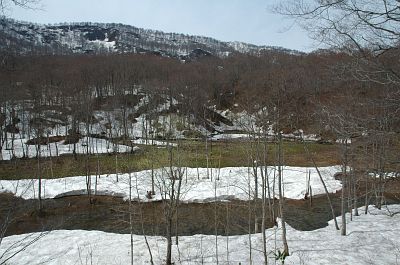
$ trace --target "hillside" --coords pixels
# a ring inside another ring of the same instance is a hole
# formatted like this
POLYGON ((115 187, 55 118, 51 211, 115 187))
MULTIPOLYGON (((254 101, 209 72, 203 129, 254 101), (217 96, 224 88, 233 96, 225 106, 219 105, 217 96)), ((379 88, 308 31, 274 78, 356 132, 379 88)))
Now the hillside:
POLYGON ((223 42, 212 38, 200 36, 193 36, 177 33, 166 33, 159 31, 148 29, 143 29, 128 25, 109 23, 111 24, 86 22, 74 23, 63 23, 51 25, 44 25, 18 21, 4 18, 0 20, 0 35, 5 41, 0 44, 1 49, 6 49, 13 46, 17 52, 22 54, 31 53, 64 54, 77 53, 152 53, 170 57, 176 57, 184 60, 211 55, 222 57, 234 53, 246 53, 255 55, 261 52, 271 50, 283 51, 288 53, 301 54, 297 51, 294 51, 279 47, 263 46, 258 46, 251 44, 239 42, 223 42))

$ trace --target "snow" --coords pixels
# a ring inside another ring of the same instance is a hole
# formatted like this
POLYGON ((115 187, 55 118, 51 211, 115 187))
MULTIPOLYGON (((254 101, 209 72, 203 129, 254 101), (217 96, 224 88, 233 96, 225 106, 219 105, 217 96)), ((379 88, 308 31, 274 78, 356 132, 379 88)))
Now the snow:
POLYGON ((176 147, 179 146, 175 143, 172 143, 167 141, 163 141, 151 139, 145 140, 147 139, 140 138, 138 139, 132 140, 130 141, 134 144, 143 145, 148 145, 165 146, 169 145, 168 146, 176 147))
MULTIPOLYGON (((124 145, 115 145, 109 141, 104 139, 94 138, 89 137, 88 139, 86 138, 80 139, 76 146, 76 154, 87 154, 87 142, 89 142, 88 150, 90 154, 99 154, 117 152, 122 153, 127 152, 131 152, 132 147, 124 145)), ((41 145, 40 156, 42 157, 57 156, 57 149, 58 151, 58 155, 69 154, 73 154, 73 144, 64 144, 64 140, 46 145, 41 145)), ((14 154, 17 158, 21 158, 24 155, 31 158, 36 156, 36 145, 26 145, 28 138, 20 138, 14 140, 14 154)), ((4 148, 2 151, 2 160, 9 160, 13 157, 13 153, 11 149, 4 148)), ((12 140, 9 140, 5 145, 5 147, 12 147, 12 140)), ((133 147, 133 152, 140 148, 136 147, 133 147)))
POLYGON ((367 174, 371 177, 373 177, 379 179, 379 178, 388 179, 392 178, 396 178, 400 177, 400 172, 384 172, 380 174, 375 172, 371 172, 367 174))
MULTIPOLYGON (((216 134, 211 136, 210 140, 214 141, 225 140, 247 140, 253 138, 259 138, 259 136, 257 135, 246 133, 219 133, 221 134, 216 134)), ((318 141, 322 138, 314 134, 305 135, 287 134, 282 134, 282 137, 287 140, 300 140, 304 139, 305 141, 312 142, 318 141)), ((276 136, 276 134, 274 133, 269 133, 266 138, 269 140, 273 140, 276 136)))
MULTIPOLYGON (((228 167, 226 168, 182 168, 182 175, 181 200, 185 202, 204 202, 216 200, 236 199, 247 200, 254 197, 254 182, 253 169, 245 167, 228 167)), ((151 190, 151 169, 127 174, 118 174, 118 183, 116 174, 102 175, 97 179, 97 193, 121 196, 127 199, 129 194, 129 175, 131 175, 133 190, 133 198, 138 198, 142 200, 146 200, 147 191, 151 190)), ((310 171, 310 182, 313 191, 313 195, 324 194, 324 189, 315 168, 299 167, 291 167, 285 166, 283 170, 284 197, 295 199, 303 199, 306 192, 306 179, 310 171)), ((66 194, 86 194, 86 176, 81 176, 54 179, 42 179, 42 185, 43 191, 42 198, 52 198, 66 194)), ((25 199, 37 198, 37 189, 38 181, 34 179, 24 179, 22 180, 0 180, 0 192, 11 192, 25 199)), ((156 194, 153 200, 162 200, 161 192, 167 192, 170 187, 171 180, 168 176, 170 171, 166 167, 154 170, 155 188, 156 194)), ((334 192, 341 189, 341 183, 333 177, 335 173, 340 172, 340 166, 332 166, 319 168, 329 192, 334 192)), ((277 173, 276 167, 268 167, 268 173, 272 196, 278 197, 277 181, 273 178, 277 173)), ((259 195, 261 197, 261 168, 259 167, 258 173, 259 195)), ((96 187, 96 176, 91 176, 92 190, 96 187)))
MULTIPOLYGON (((170 107, 178 105, 179 100, 160 94, 155 103, 151 96, 145 93, 140 86, 129 88, 122 89, 123 94, 135 96, 140 100, 135 105, 125 109, 119 108, 113 104, 107 105, 101 110, 93 111, 93 123, 89 126, 84 122, 78 122, 75 129, 83 136, 90 136, 99 135, 106 136, 110 139, 126 134, 134 144, 148 144, 162 146, 168 145, 165 141, 154 140, 149 142, 142 139, 163 139, 166 135, 176 139, 185 139, 184 131, 189 129, 209 137, 211 141, 226 140, 246 140, 265 133, 270 140, 276 136, 271 123, 265 130, 257 126, 257 120, 266 118, 267 109, 263 108, 257 113, 252 114, 245 111, 237 112, 228 109, 224 110, 217 110, 215 105, 208 107, 232 122, 228 124, 221 122, 212 125, 218 134, 211 133, 203 126, 198 124, 195 117, 191 115, 184 117, 178 113, 174 114, 167 114, 170 107), (157 114, 155 119, 148 119, 149 113, 157 114), (122 122, 127 116, 130 120, 127 125, 122 122), (148 113, 143 113, 144 109, 148 113)), ((13 107, 20 122, 17 126, 20 130, 20 134, 8 134, 6 146, 2 152, 4 159, 9 159, 13 156, 10 150, 12 145, 11 140, 15 136, 14 145, 16 149, 16 157, 23 157, 22 147, 29 138, 38 137, 30 129, 29 124, 32 112, 26 110, 34 107, 30 99, 25 101, 13 102, 13 107)), ((72 124, 72 116, 65 114, 60 106, 44 110, 40 116, 50 123, 44 129, 46 136, 66 136, 71 128, 64 124, 72 124)), ((285 139, 294 140, 303 138, 308 141, 316 141, 320 139, 317 135, 306 134, 301 130, 288 134, 282 134, 285 139)), ((71 145, 62 147, 61 154, 68 154, 72 152, 71 145)), ((31 145, 28 156, 32 157, 36 155, 35 147, 31 145)), ((112 91, 105 91, 103 96, 113 97, 112 91)), ((9 118, 13 115, 9 109, 3 110, 9 118)), ((99 153, 113 152, 113 150, 102 148, 99 153)), ((106 140, 96 140, 100 143, 104 141, 104 145, 110 146, 106 140)), ((52 145, 51 149, 55 149, 56 145, 61 146, 60 142, 52 145)), ((44 151, 42 156, 49 156, 48 152, 44 151)), ((101 42, 97 39, 94 43, 101 42)), ((53 150, 52 155, 57 153, 53 150)), ((104 42, 108 44, 113 42, 104 42)))
MULTIPOLYGON (((269 118, 267 114, 268 112, 265 107, 259 110, 257 114, 252 114, 245 111, 239 112, 236 113, 228 109, 221 111, 216 109, 215 111, 224 117, 233 122, 233 127, 222 123, 214 126, 217 131, 222 133, 213 136, 211 140, 216 140, 243 139, 256 138, 260 137, 256 134, 262 135, 265 133, 267 137, 271 139, 277 136, 277 132, 273 130, 272 122, 268 127, 265 132, 263 128, 258 125, 260 119, 264 120, 269 118), (238 131, 247 132, 249 133, 240 133, 228 134, 233 131, 238 131)), ((303 140, 313 142, 321 140, 321 137, 315 134, 305 134, 302 129, 298 129, 292 133, 282 133, 282 137, 287 140, 303 140)))
MULTIPOLYGON (((289 248, 291 255, 286 258, 285 265, 329 265, 358 264, 393 265, 398 264, 400 256, 400 214, 390 216, 388 210, 392 213, 400 213, 400 209, 400 205, 391 205, 386 208, 379 210, 370 206, 369 214, 364 215, 362 206, 359 210, 362 214, 347 224, 348 236, 341 236, 339 231, 335 230, 332 220, 326 228, 310 231, 298 231, 287 224, 287 236, 289 248)), ((3 239, 0 248, 0 263, 23 247, 27 247, 8 262, 16 265, 35 264, 130 264, 130 235, 108 233, 97 231, 71 230, 57 230, 49 232, 10 236, 3 239), (27 246, 28 242, 38 238, 34 244, 27 246)), ((175 264, 216 264, 216 237, 211 235, 179 236, 179 246, 172 245, 172 256, 175 264)), ((249 235, 239 235, 235 236, 218 236, 218 256, 219 264, 250 264, 249 256, 250 250, 249 235)), ((281 232, 280 227, 266 229, 269 264, 282 264, 275 260, 274 253, 282 249, 281 232)), ((133 252, 134 264, 150 264, 149 254, 145 242, 144 236, 133 235, 133 252)), ((166 239, 159 236, 147 236, 155 264, 164 264, 166 251, 166 239)), ((253 264, 263 264, 262 243, 262 234, 251 234, 251 242, 252 260, 253 264)))
POLYGON ((116 42, 114 41, 108 41, 108 38, 107 38, 103 41, 104 40, 100 40, 88 41, 89 46, 90 45, 95 45, 93 46, 97 48, 99 47, 108 49, 109 51, 113 51, 115 48, 116 42))
POLYGON ((214 141, 225 140, 235 140, 233 139, 239 140, 244 139, 248 140, 250 138, 249 134, 243 133, 234 133, 230 134, 226 133, 220 133, 222 134, 217 134, 212 136, 210 139, 214 141))
POLYGON ((352 139, 350 138, 342 138, 338 139, 334 142, 341 144, 350 144, 352 143, 352 139))

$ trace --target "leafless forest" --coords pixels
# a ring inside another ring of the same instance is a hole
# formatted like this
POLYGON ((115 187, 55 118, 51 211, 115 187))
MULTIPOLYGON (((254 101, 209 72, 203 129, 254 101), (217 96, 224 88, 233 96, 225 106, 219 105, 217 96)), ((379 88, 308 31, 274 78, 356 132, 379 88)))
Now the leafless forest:
MULTIPOLYGON (((274 8, 274 12, 294 19, 316 39, 326 44, 326 48, 307 53, 275 48, 252 48, 251 52, 239 51, 207 38, 200 46, 185 45, 185 51, 194 49, 188 56, 178 56, 169 42, 162 46, 155 40, 140 43, 136 51, 100 49, 82 53, 83 39, 79 52, 72 52, 64 46, 49 44, 38 46, 2 30, 0 36, 7 40, 0 50, 0 263, 10 264, 38 242, 45 240, 53 230, 94 230, 131 235, 126 262, 136 264, 134 241, 140 236, 146 261, 152 264, 270 264, 278 263, 307 264, 297 245, 292 256, 291 230, 309 231, 332 226, 338 235, 350 237, 358 219, 369 213, 371 207, 382 210, 399 203, 400 141, 400 120, 399 7, 397 1, 355 1, 284 1, 274 8), (203 242, 192 238, 199 234, 208 235, 213 254, 192 254, 195 248, 185 247, 185 235, 198 244, 203 242), (230 246, 245 250, 238 259, 230 250, 230 246), (162 246, 153 246, 156 235, 165 239, 162 246), (34 238, 7 239, 33 232, 34 238), (326 167, 339 167, 338 172, 325 173, 326 167), (143 48, 165 48, 157 53, 143 48), (67 181, 77 185, 67 189, 67 181), (207 52, 207 42, 213 45, 207 52)), ((89 38, 109 38, 110 28, 105 35, 97 29, 89 38)), ((398 248, 390 241, 395 251, 384 256, 398 255, 398 248)), ((86 254, 86 264, 93 260, 92 254, 86 254)), ((309 264, 320 264, 314 256, 309 264)), ((393 219, 399 212, 389 212, 393 219)), ((155 37, 168 38, 158 32, 155 37)), ((16 2, 18 6, 31 2, 16 2)))

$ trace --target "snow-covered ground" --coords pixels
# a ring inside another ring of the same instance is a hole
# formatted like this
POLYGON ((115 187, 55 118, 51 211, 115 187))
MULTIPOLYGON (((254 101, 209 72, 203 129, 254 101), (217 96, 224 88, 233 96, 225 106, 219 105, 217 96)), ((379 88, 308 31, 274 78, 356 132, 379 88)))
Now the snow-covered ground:
MULTIPOLYGON (((87 137, 80 139, 76 146, 76 154, 86 154, 88 150, 90 154, 99 154, 117 152, 121 153, 130 152, 132 148, 130 146, 122 145, 116 145, 105 139, 93 138, 89 137, 87 142, 87 137)), ((18 138, 13 141, 9 140, 6 144, 5 147, 2 151, 2 160, 10 160, 13 156, 20 158, 24 156, 32 158, 37 156, 37 145, 27 145, 26 143, 29 139, 22 138, 18 138), (11 148, 13 145, 13 151, 11 148)), ((55 156, 65 154, 73 154, 73 144, 64 144, 64 140, 46 145, 42 145, 40 149, 40 156, 42 157, 55 156)), ((133 148, 134 151, 138 149, 135 145, 133 148)))
POLYGON ((152 139, 148 139, 146 142, 146 139, 141 138, 139 139, 132 140, 130 141, 134 144, 141 145, 151 145, 160 146, 164 146, 164 147, 168 145, 171 146, 175 147, 178 145, 175 143, 171 143, 171 142, 156 140, 152 139))
POLYGON ((210 139, 215 141, 224 140, 247 140, 250 138, 249 134, 243 133, 230 133, 232 134, 226 133, 222 133, 220 134, 216 134, 211 136, 210 139))
MULTIPOLYGON (((347 264, 370 265, 394 265, 400 263, 400 214, 388 215, 395 213, 400 213, 400 205, 391 205, 389 213, 386 208, 378 210, 370 206, 370 214, 363 215, 363 208, 359 208, 361 215, 347 224, 347 236, 342 236, 335 230, 332 220, 326 228, 311 231, 298 231, 287 225, 287 235, 289 248, 291 255, 286 258, 285 265, 340 265, 347 264)), ((130 264, 131 253, 130 246, 130 235, 125 235, 93 231, 74 230, 70 231, 62 230, 58 230, 43 234, 37 233, 12 236, 4 238, 0 246, 0 262, 4 261, 20 249, 26 246, 29 241, 39 239, 9 260, 7 264, 23 265, 42 264, 130 264)), ((262 241, 262 234, 253 234, 250 241, 249 235, 231 236, 218 236, 218 264, 263 264, 262 241), (252 256, 252 263, 250 261, 250 248, 252 256)), ((204 235, 195 235, 179 237, 179 246, 173 245, 173 261, 177 264, 217 264, 216 255, 216 236, 204 235)), ((274 227, 267 230, 267 248, 269 259, 269 264, 282 264, 274 259, 274 255, 278 250, 282 250, 281 233, 280 228, 274 227)), ((144 236, 133 235, 133 250, 134 264, 150 264, 149 253, 146 246, 144 236)), ((158 236, 147 236, 155 264, 164 264, 166 249, 166 239, 158 236)))
MULTIPOLYGON (((181 168, 182 179, 181 200, 188 202, 200 202, 211 201, 215 199, 221 200, 233 198, 247 200, 254 197, 254 173, 252 168, 242 167, 222 168, 181 168)), ((96 176, 91 176, 92 190, 96 189, 99 194, 105 194, 116 195, 128 198, 129 190, 129 174, 131 177, 133 198, 139 198, 146 201, 146 192, 151 190, 151 169, 127 174, 118 174, 118 183, 116 174, 102 175, 96 180, 96 176)), ((307 175, 310 171, 310 183, 314 195, 325 193, 317 172, 314 168, 298 167, 291 167, 285 166, 283 170, 284 197, 296 199, 304 198, 307 189, 306 184, 307 175)), ((86 194, 86 176, 80 176, 63 178, 42 180, 42 198, 53 198, 67 193, 86 194)), ((38 181, 34 179, 16 181, 0 180, 0 192, 11 192, 26 199, 37 198, 38 181)), ((155 187, 156 194, 154 200, 161 200, 161 191, 166 192, 169 188, 171 179, 169 177, 170 171, 166 168, 154 170, 155 187)), ((334 192, 342 188, 340 181, 334 179, 334 174, 341 171, 339 165, 319 168, 329 192, 334 192)), ((277 197, 278 188, 276 179, 277 171, 275 167, 268 167, 268 175, 272 196, 277 197)), ((259 196, 261 196, 261 167, 258 171, 259 196)))

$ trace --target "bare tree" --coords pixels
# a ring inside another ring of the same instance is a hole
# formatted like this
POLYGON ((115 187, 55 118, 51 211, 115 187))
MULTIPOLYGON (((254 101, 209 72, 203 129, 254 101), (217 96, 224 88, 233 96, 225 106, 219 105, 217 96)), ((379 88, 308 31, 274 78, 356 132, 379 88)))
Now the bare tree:
POLYGON ((319 169, 316 163, 314 158, 310 152, 306 142, 303 137, 302 140, 305 152, 306 152, 312 162, 314 167, 316 170, 320 180, 324 188, 324 190, 327 196, 328 204, 329 204, 333 220, 334 220, 335 227, 338 231, 339 229, 339 227, 337 221, 336 216, 331 199, 326 185, 324 180, 323 179, 319 169))
POLYGON ((286 227, 284 209, 284 199, 285 201, 283 194, 283 179, 282 164, 283 166, 282 157, 282 136, 281 132, 278 132, 278 153, 277 151, 278 159, 278 182, 279 204, 279 208, 281 220, 282 232, 282 239, 284 250, 283 248, 282 254, 282 258, 284 258, 289 255, 289 249, 287 241, 286 232, 286 227))
POLYGON ((40 1, 36 0, 0 0, 0 12, 4 12, 4 10, 8 8, 10 4, 21 8, 31 9, 40 1))
POLYGON ((398 7, 399 3, 395 0, 379 0, 375 1, 363 0, 335 0, 331 1, 313 0, 285 0, 273 9, 279 13, 295 19, 301 26, 309 32, 311 37, 335 49, 344 51, 352 55, 356 60, 352 61, 352 72, 355 77, 360 80, 386 84, 400 84, 400 69, 394 62, 393 55, 399 57, 400 19, 400 12, 398 7))
POLYGON ((400 12, 398 8, 398 1, 394 0, 379 0, 375 1, 363 0, 334 0, 330 1, 316 0, 302 0, 298 1, 290 0, 284 0, 274 9, 279 13, 293 17, 303 27, 310 32, 311 36, 334 47, 339 47, 355 48, 361 51, 369 49, 375 52, 381 53, 391 49, 395 49, 398 45, 400 16, 400 12))
MULTIPOLYGON (((11 224, 19 220, 17 219, 15 214, 17 210, 18 206, 17 201, 12 198, 4 199, 3 197, 2 206, 6 209, 5 213, 0 218, 0 265, 4 265, 8 264, 14 260, 17 259, 19 254, 23 252, 29 247, 34 244, 43 237, 50 233, 50 231, 42 231, 38 233, 33 233, 27 234, 19 240, 16 241, 11 244, 7 244, 3 241, 11 224)), ((14 191, 15 195, 21 187, 17 184, 14 191)), ((21 191, 23 195, 29 189, 27 188, 21 191)))
POLYGON ((178 207, 180 196, 181 190, 181 186, 184 173, 184 168, 180 167, 174 168, 172 164, 172 151, 170 151, 170 166, 162 170, 159 180, 160 193, 162 197, 164 214, 166 225, 167 250, 166 263, 168 265, 173 264, 172 259, 172 246, 173 226, 173 222, 177 215, 176 215, 178 207))
MULTIPOLYGON (((329 111, 328 119, 332 130, 340 137, 343 172, 342 177, 342 235, 346 235, 346 223, 345 190, 347 191, 348 207, 352 218, 352 208, 357 209, 357 174, 354 170, 355 166, 351 140, 356 135, 367 135, 372 143, 374 153, 373 162, 373 173, 377 176, 373 181, 377 206, 380 207, 383 195, 384 169, 387 162, 385 149, 388 145, 388 140, 380 141, 381 138, 389 139, 389 124, 397 120, 393 117, 380 120, 381 113, 385 114, 393 102, 397 102, 397 106, 389 112, 399 113, 398 96, 400 92, 400 69, 398 65, 400 54, 399 44, 400 36, 400 16, 399 1, 395 0, 334 0, 330 1, 320 0, 284 0, 274 7, 275 11, 294 19, 301 26, 309 32, 311 37, 326 45, 334 51, 343 53, 349 56, 349 60, 341 62, 339 65, 335 65, 336 69, 346 74, 346 78, 354 80, 362 84, 370 90, 374 87, 378 87, 383 91, 389 91, 392 96, 385 98, 380 98, 381 104, 376 109, 375 104, 369 104, 369 109, 365 109, 365 113, 372 113, 372 115, 360 123, 360 117, 355 117, 357 112, 346 107, 344 111, 337 107, 329 111)), ((365 205, 369 203, 368 192, 368 170, 364 170, 366 177, 365 205)), ((358 164, 368 165, 367 157, 364 157, 365 163, 358 162, 358 164)), ((355 216, 359 211, 355 210, 355 216)), ((346 87, 353 88, 347 84, 346 87)))
MULTIPOLYGON (((172 250, 173 224, 175 219, 175 237, 176 245, 178 245, 178 219, 178 208, 180 203, 182 182, 185 171, 181 164, 181 156, 178 143, 177 150, 175 150, 170 138, 167 138, 168 162, 168 166, 161 169, 161 176, 158 176, 158 183, 159 191, 161 195, 163 204, 163 211, 166 224, 167 251, 166 260, 166 265, 170 265, 174 264, 172 260, 172 250), (174 166, 175 162, 177 166, 174 166)), ((171 120, 169 120, 168 129, 168 135, 171 135, 172 129, 171 120)), ((153 194, 151 190, 149 194, 153 194)), ((171 115, 168 116, 171 119, 171 115)), ((170 102, 171 105, 172 100, 170 102)))

